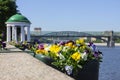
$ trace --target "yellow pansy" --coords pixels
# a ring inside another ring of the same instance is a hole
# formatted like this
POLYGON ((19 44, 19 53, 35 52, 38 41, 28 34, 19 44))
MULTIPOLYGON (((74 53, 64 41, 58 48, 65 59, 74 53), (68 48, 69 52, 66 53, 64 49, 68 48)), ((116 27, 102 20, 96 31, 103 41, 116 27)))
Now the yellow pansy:
POLYGON ((61 47, 57 45, 53 45, 50 47, 50 51, 54 53, 56 53, 60 52, 61 48, 61 47))
POLYGON ((78 52, 76 52, 71 55, 72 59, 74 59, 76 61, 80 60, 81 56, 82 55, 78 52))
POLYGON ((85 50, 86 46, 87 45, 82 45, 80 48, 80 49, 85 50))
POLYGON ((76 40, 76 44, 79 44, 79 40, 76 40))
POLYGON ((46 52, 43 48, 42 50, 40 49, 38 50, 36 50, 36 54, 45 54, 46 52))
POLYGON ((85 44, 85 42, 83 38, 78 39, 80 40, 76 40, 76 44, 85 44))
POLYGON ((69 42, 64 45, 67 46, 71 48, 73 48, 73 46, 74 46, 72 42, 69 42))
POLYGON ((72 41, 71 43, 70 41, 68 44, 69 47, 72 47, 73 45, 72 41))
POLYGON ((36 54, 41 54, 41 51, 40 50, 36 50, 36 54))

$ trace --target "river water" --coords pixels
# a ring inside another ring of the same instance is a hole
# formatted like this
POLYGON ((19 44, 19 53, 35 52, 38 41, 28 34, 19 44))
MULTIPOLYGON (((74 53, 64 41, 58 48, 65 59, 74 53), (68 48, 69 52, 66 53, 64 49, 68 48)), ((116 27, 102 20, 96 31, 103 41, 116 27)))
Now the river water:
POLYGON ((103 54, 103 62, 100 63, 99 76, 99 80, 120 80, 120 47, 117 46, 117 47, 110 48, 106 47, 100 47, 102 46, 98 47, 101 52, 102 50, 103 54))

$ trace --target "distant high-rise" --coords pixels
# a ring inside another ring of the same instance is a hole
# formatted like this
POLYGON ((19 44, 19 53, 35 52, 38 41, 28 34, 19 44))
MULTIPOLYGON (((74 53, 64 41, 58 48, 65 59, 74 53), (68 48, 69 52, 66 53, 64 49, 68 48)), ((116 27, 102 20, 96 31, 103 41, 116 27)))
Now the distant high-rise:
POLYGON ((40 27, 36 27, 35 29, 34 27, 34 31, 39 32, 41 32, 41 28, 40 27))
POLYGON ((41 34, 41 28, 39 27, 35 27, 34 30, 35 33, 37 34, 41 34))

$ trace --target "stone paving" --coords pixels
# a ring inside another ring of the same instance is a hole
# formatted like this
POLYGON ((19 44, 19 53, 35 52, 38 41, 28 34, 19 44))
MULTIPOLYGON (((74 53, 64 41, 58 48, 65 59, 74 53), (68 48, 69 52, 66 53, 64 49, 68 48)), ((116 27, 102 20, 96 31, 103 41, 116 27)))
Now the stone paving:
POLYGON ((62 73, 47 65, 35 58, 29 54, 26 53, 18 49, 13 46, 9 45, 7 45, 8 52, 2 53, 4 52, 0 53, 0 80, 74 80, 74 79, 62 73))

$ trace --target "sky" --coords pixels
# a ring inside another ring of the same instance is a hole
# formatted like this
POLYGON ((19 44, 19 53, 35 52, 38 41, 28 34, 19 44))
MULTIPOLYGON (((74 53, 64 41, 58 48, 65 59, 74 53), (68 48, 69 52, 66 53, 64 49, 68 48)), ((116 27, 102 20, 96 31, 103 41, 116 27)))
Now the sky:
POLYGON ((31 30, 32 30, 36 27, 41 27, 42 29, 42 31, 107 31, 111 30, 116 31, 120 31, 120 0, 17 0, 16 3, 18 7, 17 9, 19 10, 21 14, 28 18, 31 22, 31 30))

